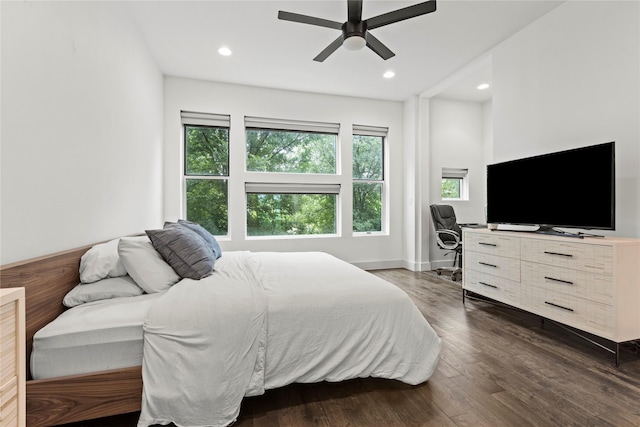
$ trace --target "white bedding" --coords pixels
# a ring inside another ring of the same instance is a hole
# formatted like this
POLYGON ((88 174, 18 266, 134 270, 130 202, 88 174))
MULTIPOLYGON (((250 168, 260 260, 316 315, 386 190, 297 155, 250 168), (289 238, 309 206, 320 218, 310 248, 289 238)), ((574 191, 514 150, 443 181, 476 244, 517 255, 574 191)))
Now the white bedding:
POLYGON ((34 336, 30 364, 33 379, 41 379, 137 366, 142 364, 143 336, 142 327, 147 311, 159 294, 147 294, 138 296, 105 300, 80 305, 64 312, 55 320, 38 331, 34 336))
POLYGON ((264 338, 267 310, 265 294, 247 264, 248 252, 227 253, 217 261, 215 273, 201 280, 184 279, 162 294, 151 308, 144 323, 143 374, 143 396, 141 413, 138 426, 174 423, 179 426, 225 426, 237 418, 242 398, 250 392, 263 393, 262 382, 253 377, 262 373, 265 345, 264 338))
POLYGON ((439 338, 406 294, 393 285, 324 253, 263 253, 229 252, 217 261, 215 274, 199 281, 184 279, 159 297, 150 310, 145 323, 143 371, 144 393, 139 427, 172 422, 179 426, 225 426, 236 420, 243 396, 260 394, 265 390, 296 382, 336 381, 369 376, 396 379, 413 385, 427 380, 436 368, 441 346, 439 338))

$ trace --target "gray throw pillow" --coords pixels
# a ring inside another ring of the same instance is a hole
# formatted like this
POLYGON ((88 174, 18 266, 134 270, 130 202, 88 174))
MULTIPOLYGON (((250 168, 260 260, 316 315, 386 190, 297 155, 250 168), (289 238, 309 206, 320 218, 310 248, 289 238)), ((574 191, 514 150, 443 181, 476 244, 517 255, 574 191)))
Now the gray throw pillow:
POLYGON ((222 252, 221 248, 219 244, 213 235, 207 230, 199 224, 190 221, 179 219, 177 224, 188 228, 195 232, 206 241, 216 255, 216 259, 222 257, 222 252))
POLYGON ((212 274, 215 265, 216 255, 204 239, 195 232, 190 229, 177 224, 168 224, 165 229, 157 230, 147 230, 146 232, 155 248, 180 277, 199 280, 212 274))

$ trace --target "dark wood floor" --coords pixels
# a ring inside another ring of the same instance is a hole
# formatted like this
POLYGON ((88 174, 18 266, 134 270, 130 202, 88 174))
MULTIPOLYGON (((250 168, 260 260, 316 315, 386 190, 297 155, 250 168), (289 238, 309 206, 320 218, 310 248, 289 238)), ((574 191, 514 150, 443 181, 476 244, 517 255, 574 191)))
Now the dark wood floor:
MULTIPOLYGON (((640 357, 633 346, 624 346, 620 368, 615 368, 613 355, 582 340, 549 322, 542 326, 539 317, 515 310, 496 306, 482 301, 468 301, 462 306, 460 285, 437 277, 429 273, 416 273, 400 269, 373 272, 407 291, 444 342, 438 369, 430 380, 420 386, 409 386, 396 381, 375 379, 360 379, 340 383, 296 384, 268 392, 262 396, 244 399, 236 426, 535 426, 640 426, 640 357)), ((127 415, 69 425, 75 427, 113 427, 135 426, 138 414, 127 415)))

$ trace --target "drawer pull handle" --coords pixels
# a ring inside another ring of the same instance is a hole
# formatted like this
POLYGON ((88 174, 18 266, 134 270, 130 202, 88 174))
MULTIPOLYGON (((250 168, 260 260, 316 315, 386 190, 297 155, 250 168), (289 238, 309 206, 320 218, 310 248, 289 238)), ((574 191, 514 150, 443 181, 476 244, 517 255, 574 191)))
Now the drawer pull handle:
POLYGON ((545 304, 546 304, 562 309, 572 312, 574 311, 573 309, 569 308, 553 303, 546 301, 545 300, 545 304))
POLYGON ((568 254, 560 253, 556 252, 544 251, 545 254, 552 255, 567 257, 573 257, 573 255, 572 254, 568 254))
POLYGON ((545 279, 556 282, 573 285, 574 284, 573 282, 560 279, 557 279, 552 277, 544 276, 544 280, 545 279))
POLYGON ((487 263, 483 262, 479 262, 480 265, 482 265, 490 267, 497 268, 497 265, 487 263))
POLYGON ((497 286, 493 285, 483 282, 478 282, 479 284, 489 287, 496 289, 497 289, 497 286))
POLYGON ((497 247, 497 244, 490 243, 480 242, 479 241, 479 245, 489 246, 496 247, 497 247))

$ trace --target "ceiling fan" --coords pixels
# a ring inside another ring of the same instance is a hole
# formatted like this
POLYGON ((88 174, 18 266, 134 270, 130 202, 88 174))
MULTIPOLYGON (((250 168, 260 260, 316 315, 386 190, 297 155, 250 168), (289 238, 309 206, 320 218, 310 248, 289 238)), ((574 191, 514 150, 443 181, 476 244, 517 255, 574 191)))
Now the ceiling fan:
POLYGON ((436 0, 431 0, 373 17, 362 21, 362 0, 348 0, 348 20, 343 23, 305 15, 283 11, 279 11, 278 19, 342 30, 342 34, 315 57, 313 61, 322 62, 342 45, 349 50, 357 50, 367 46, 385 60, 396 55, 368 31, 370 30, 415 17, 430 13, 436 10, 436 0))

